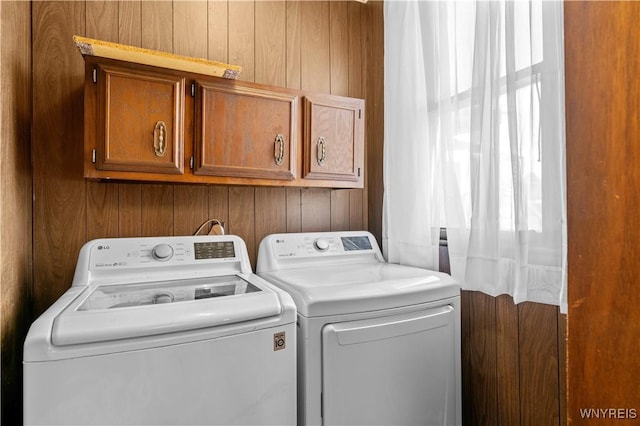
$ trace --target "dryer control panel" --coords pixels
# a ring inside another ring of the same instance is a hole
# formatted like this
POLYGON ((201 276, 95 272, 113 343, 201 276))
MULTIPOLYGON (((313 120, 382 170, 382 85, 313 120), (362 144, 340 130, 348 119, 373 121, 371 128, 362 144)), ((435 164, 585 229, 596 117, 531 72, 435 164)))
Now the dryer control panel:
POLYGON ((372 260, 383 261, 382 255, 373 235, 365 231, 347 231, 343 232, 294 233, 286 234, 275 234, 265 237, 260 246, 258 258, 258 268, 270 268, 267 270, 276 270, 284 265, 279 262, 294 262, 308 260, 318 261, 322 259, 329 261, 340 261, 341 258, 354 260, 352 256, 368 257, 372 260))

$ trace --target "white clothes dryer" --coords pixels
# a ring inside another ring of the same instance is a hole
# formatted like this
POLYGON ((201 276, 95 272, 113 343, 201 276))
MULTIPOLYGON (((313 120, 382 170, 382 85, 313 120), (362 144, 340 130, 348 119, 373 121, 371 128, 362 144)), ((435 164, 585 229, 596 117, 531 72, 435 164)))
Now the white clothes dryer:
POLYGON ((292 295, 298 310, 298 425, 461 425, 460 296, 459 285, 448 275, 423 269, 386 263, 373 236, 367 232, 332 232, 325 233, 276 234, 265 237, 260 245, 256 273, 292 295))
POLYGON ((29 425, 276 425, 296 423, 295 333, 296 311, 291 296, 252 273, 245 244, 239 237, 215 236, 103 239, 88 242, 80 251, 72 287, 32 324, 24 344, 24 424, 29 425))

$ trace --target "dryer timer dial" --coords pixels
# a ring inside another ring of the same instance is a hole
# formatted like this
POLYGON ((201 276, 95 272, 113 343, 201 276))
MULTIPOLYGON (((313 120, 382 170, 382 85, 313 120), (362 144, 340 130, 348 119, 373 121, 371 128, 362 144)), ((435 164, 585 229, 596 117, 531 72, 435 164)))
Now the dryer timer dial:
POLYGON ((315 248, 319 251, 327 251, 329 248, 330 247, 329 243, 326 239, 318 238, 314 243, 315 248))

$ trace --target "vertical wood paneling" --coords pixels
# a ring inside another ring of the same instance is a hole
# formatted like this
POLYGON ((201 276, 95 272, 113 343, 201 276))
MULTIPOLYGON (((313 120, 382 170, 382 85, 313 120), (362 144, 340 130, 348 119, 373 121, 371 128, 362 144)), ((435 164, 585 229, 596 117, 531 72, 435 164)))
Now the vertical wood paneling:
POLYGON ((211 186, 209 189, 209 219, 216 219, 222 222, 228 233, 229 211, 229 188, 224 186, 211 186))
POLYGON ((497 425, 516 425, 520 423, 520 378, 519 364, 520 360, 518 307, 513 302, 511 297, 502 295, 496 298, 496 339, 497 377, 497 425))
POLYGON ((208 3, 208 59, 229 63, 228 44, 228 4, 227 0, 209 0, 208 3))
POLYGON ((173 53, 173 3, 170 1, 142 1, 141 6, 141 20, 142 24, 141 47, 173 53))
POLYGON ((287 29, 286 12, 286 1, 257 1, 255 7, 255 82, 285 87, 286 85, 286 58, 287 54, 286 47, 286 33, 287 29))
POLYGON ((331 222, 331 231, 342 231, 350 229, 350 213, 349 190, 334 190, 330 192, 331 222))
POLYGON ((229 190, 229 217, 227 226, 229 233, 240 236, 246 243, 247 249, 253 265, 255 266, 256 256, 257 251, 255 233, 255 188, 251 187, 231 187, 229 190))
POLYGON ((173 4, 173 41, 174 53, 181 55, 190 56, 198 58, 206 58, 208 53, 207 40, 203 35, 207 33, 208 15, 207 1, 191 1, 175 1, 173 4))
POLYGON ((303 90, 307 90, 327 93, 331 92, 330 42, 329 1, 306 1, 300 3, 301 13, 301 85, 303 90))
POLYGON ((559 425, 560 419, 559 407, 558 358, 557 334, 558 330, 557 317, 557 307, 549 305, 531 303, 527 302, 518 306, 520 318, 519 326, 521 356, 520 361, 521 381, 520 404, 522 412, 521 421, 522 426, 532 426, 559 425))
POLYGON ((22 404, 22 351, 24 339, 30 322, 33 279, 32 272, 32 181, 30 140, 31 112, 31 5, 25 2, 0 2, 0 82, 2 102, 0 108, 0 230, 0 361, 2 386, 0 423, 5 425, 22 424, 21 410, 22 404))
POLYGON ((142 40, 141 0, 119 0, 119 6, 118 23, 119 43, 135 46, 141 46, 142 40))
POLYGON ((331 192, 326 190, 313 188, 315 189, 305 189, 301 191, 301 230, 304 232, 323 231, 330 230, 331 226, 331 192))
POLYGON ((270 188, 259 187, 255 189, 255 243, 258 246, 264 237, 270 234, 287 232, 287 216, 286 189, 282 188, 270 188))
POLYGON ((118 237, 135 237, 142 236, 142 189, 140 184, 120 184, 118 190, 118 203, 119 207, 118 212, 118 237))
POLYGON ((173 210, 174 196, 173 187, 169 185, 144 185, 142 195, 141 219, 142 225, 141 236, 167 236, 174 235, 174 214, 173 210))
POLYGON ((302 213, 301 190, 296 188, 286 188, 286 205, 287 223, 286 232, 301 232, 302 228, 302 213))
POLYGON ((83 126, 83 93, 84 69, 82 57, 70 46, 73 34, 85 34, 85 4, 81 2, 62 2, 49 1, 32 3, 33 41, 33 117, 32 146, 34 197, 34 263, 34 281, 37 285, 34 297, 35 314, 39 314, 64 292, 71 283, 79 249, 86 240, 86 194, 85 183, 82 178, 83 126))
POLYGON ((498 403, 497 394, 496 314, 495 299, 482 293, 476 292, 468 292, 468 310, 469 320, 467 324, 466 347, 463 356, 466 375, 463 382, 463 388, 467 396, 465 403, 463 416, 466 424, 493 426, 497 424, 498 413, 497 408, 498 403))
POLYGON ((255 3, 251 1, 232 1, 228 3, 228 27, 229 63, 240 65, 242 68, 241 78, 245 81, 254 81, 255 77, 255 24, 254 13, 255 3))
POLYGON ((208 219, 209 205, 209 192, 207 187, 201 186, 194 186, 176 185, 174 188, 174 222, 173 231, 174 235, 191 235, 208 219))
POLYGON ((118 230, 119 205, 118 186, 95 182, 87 182, 87 194, 86 207, 87 213, 86 217, 87 225, 87 240, 98 238, 110 238, 119 236, 118 230))
POLYGON ((338 2, 329 2, 329 7, 330 17, 329 21, 330 41, 330 83, 331 93, 336 95, 349 96, 349 63, 350 59, 349 50, 350 46, 349 23, 349 2, 340 1, 338 2))
POLYGON ((300 2, 294 1, 287 1, 286 6, 286 87, 296 89, 302 89, 301 76, 301 33, 302 29, 301 10, 300 2))
POLYGON ((564 9, 565 61, 566 88, 566 117, 568 252, 569 281, 568 286, 568 424, 610 424, 637 423, 640 416, 640 371, 637 352, 640 339, 640 244, 640 121, 640 27, 640 3, 623 1, 603 2, 566 2, 564 9), (609 419, 601 421, 581 418, 580 409, 605 409, 611 408, 636 409, 636 419, 609 419))

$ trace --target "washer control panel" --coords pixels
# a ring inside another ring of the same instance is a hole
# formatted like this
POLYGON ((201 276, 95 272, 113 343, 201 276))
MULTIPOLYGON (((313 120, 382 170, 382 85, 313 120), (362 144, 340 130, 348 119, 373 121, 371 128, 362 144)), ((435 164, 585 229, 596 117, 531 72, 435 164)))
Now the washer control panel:
POLYGON ((194 265, 206 263, 237 260, 237 253, 241 254, 242 248, 237 249, 237 242, 232 239, 220 240, 219 238, 210 240, 204 239, 195 240, 188 237, 159 237, 157 238, 130 238, 102 240, 98 240, 90 247, 90 270, 129 269, 143 267, 150 267, 176 265, 194 265))

